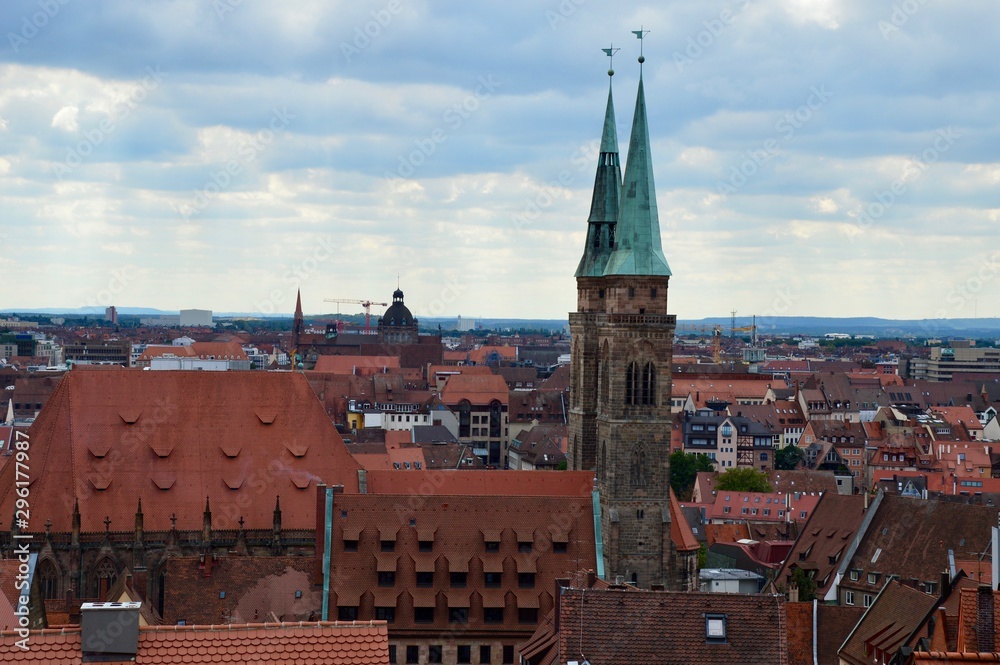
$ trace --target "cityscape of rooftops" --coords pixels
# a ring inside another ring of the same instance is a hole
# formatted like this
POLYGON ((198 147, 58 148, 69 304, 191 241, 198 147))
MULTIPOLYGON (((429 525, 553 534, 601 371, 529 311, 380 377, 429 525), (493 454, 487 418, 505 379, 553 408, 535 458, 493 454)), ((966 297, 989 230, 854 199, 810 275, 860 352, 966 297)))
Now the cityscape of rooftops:
POLYGON ((1000 650, 1000 315, 1000 102, 994 41, 1000 17, 988 0, 742 0, 612 3, 577 0, 484 3, 328 0, 6 0, 0 8, 0 475, 0 662, 120 662, 507 665, 675 664, 910 665, 996 661, 1000 650))

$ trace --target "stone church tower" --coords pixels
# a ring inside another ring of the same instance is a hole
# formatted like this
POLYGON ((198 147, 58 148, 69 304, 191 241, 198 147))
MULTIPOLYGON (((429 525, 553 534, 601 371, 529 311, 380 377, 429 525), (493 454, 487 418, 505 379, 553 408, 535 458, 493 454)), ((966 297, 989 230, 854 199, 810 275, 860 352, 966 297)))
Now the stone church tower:
POLYGON ((577 312, 569 314, 572 345, 570 433, 570 469, 595 471, 600 503, 605 579, 614 580, 619 576, 643 587, 679 588, 687 583, 678 579, 688 564, 678 560, 671 538, 669 467, 671 423, 671 363, 676 317, 667 313, 667 291, 671 271, 662 251, 655 194, 640 57, 640 77, 624 180, 622 184, 611 91, 608 100, 584 254, 576 273, 578 294, 577 312))

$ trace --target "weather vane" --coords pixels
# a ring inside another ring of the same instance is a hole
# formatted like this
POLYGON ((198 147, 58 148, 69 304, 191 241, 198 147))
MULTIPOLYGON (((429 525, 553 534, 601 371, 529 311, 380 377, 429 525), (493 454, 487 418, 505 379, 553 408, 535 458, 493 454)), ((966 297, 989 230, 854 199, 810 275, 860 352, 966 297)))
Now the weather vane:
POLYGON ((612 44, 610 48, 602 48, 602 50, 609 58, 609 68, 608 73, 609 77, 614 75, 613 64, 613 58, 616 53, 622 49, 616 48, 612 44))
POLYGON ((643 42, 644 36, 651 31, 646 30, 642 30, 642 25, 638 31, 634 30, 632 32, 640 41, 640 55, 638 61, 641 66, 645 59, 643 53, 643 42))

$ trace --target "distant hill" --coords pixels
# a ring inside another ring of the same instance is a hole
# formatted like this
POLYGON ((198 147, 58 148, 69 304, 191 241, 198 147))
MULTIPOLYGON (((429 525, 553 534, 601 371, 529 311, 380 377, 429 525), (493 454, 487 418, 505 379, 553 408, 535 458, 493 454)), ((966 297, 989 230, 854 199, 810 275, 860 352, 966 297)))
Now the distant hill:
MULTIPOLYGON (((908 337, 926 338, 941 337, 1000 338, 1000 318, 919 319, 915 320, 868 317, 812 317, 778 316, 757 318, 758 333, 768 335, 801 335, 820 336, 827 333, 844 333, 852 335, 872 335, 883 338, 908 337)), ((568 328, 568 319, 477 318, 474 323, 490 330, 541 330, 559 332, 568 328)), ((9 316, 13 314, 71 316, 103 316, 105 308, 84 307, 76 308, 0 309, 0 316, 9 316)), ((720 326, 724 335, 730 335, 731 317, 708 317, 700 319, 678 319, 679 326, 706 327, 720 326)), ((244 318, 292 319, 292 312, 263 315, 258 312, 214 312, 214 319, 244 318)), ((458 317, 426 317, 420 319, 421 329, 426 331, 435 330, 440 325, 443 330, 455 330, 458 317)), ((118 316, 150 316, 178 314, 179 312, 139 307, 118 307, 118 316)), ((339 319, 354 322, 364 321, 363 314, 331 314, 322 315, 310 314, 307 319, 339 319)), ((735 323, 737 328, 748 327, 752 324, 752 317, 737 317, 735 323)), ((372 316, 372 326, 378 317, 372 316)))

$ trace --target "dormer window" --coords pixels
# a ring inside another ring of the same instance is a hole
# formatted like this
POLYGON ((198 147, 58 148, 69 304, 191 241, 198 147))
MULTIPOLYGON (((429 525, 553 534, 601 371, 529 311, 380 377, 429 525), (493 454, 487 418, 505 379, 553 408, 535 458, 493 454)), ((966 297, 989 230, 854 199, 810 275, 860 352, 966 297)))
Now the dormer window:
POLYGON ((706 640, 709 642, 726 642, 726 616, 719 614, 705 614, 706 626, 706 640))

